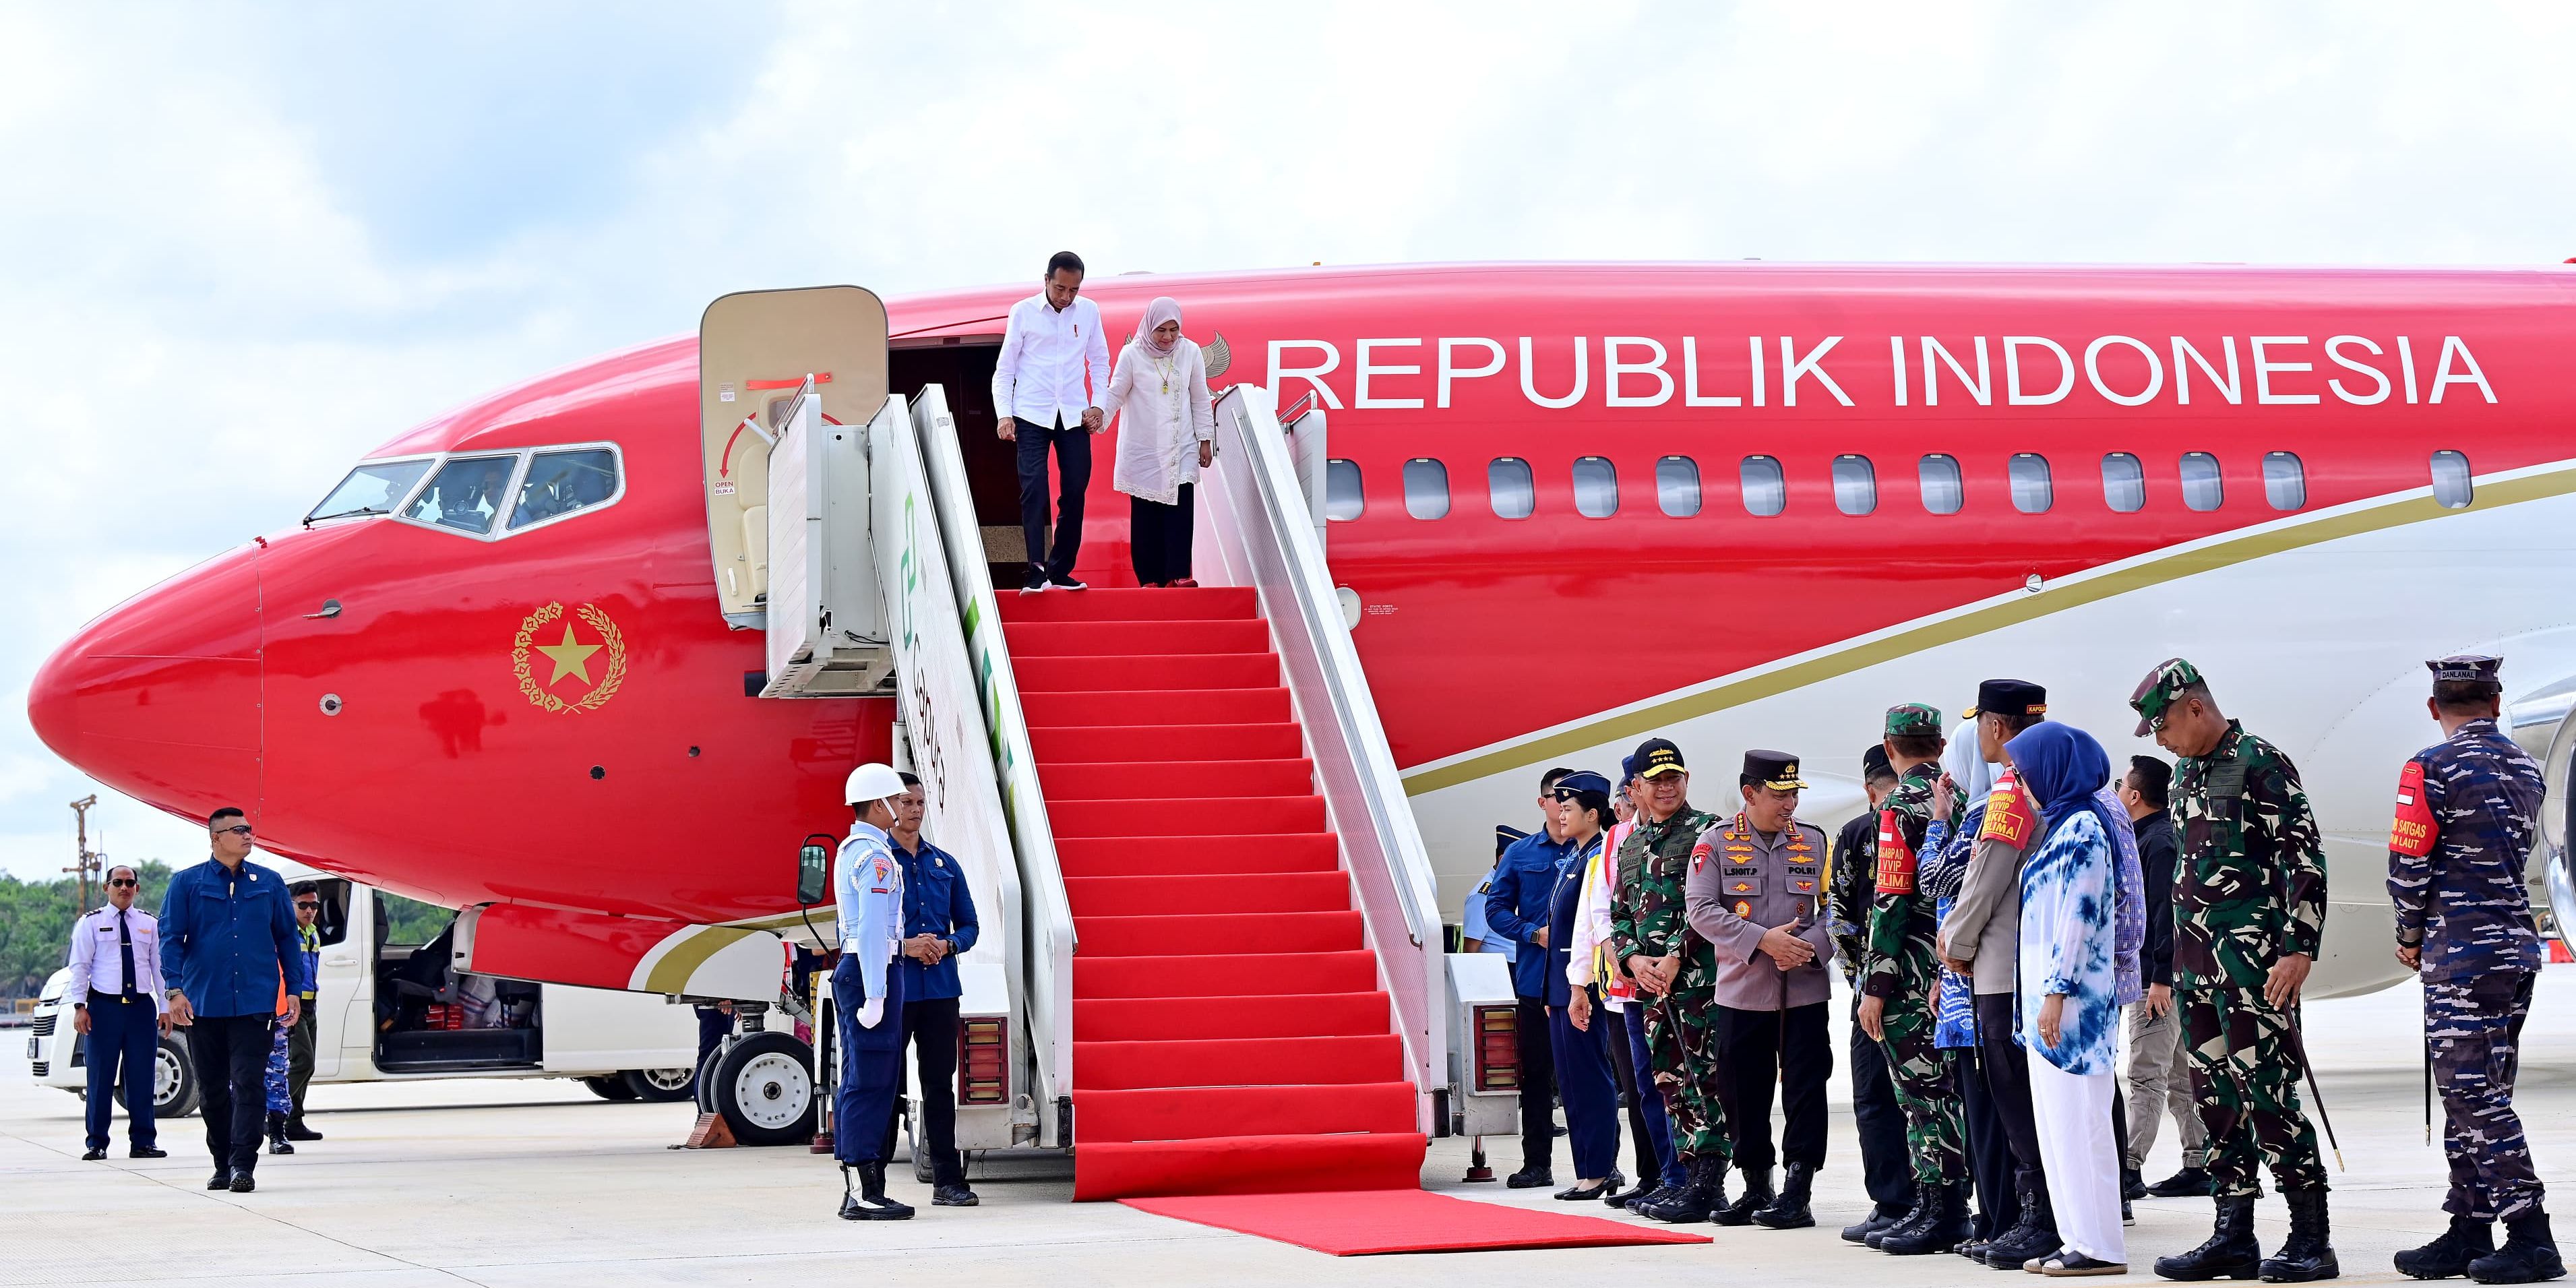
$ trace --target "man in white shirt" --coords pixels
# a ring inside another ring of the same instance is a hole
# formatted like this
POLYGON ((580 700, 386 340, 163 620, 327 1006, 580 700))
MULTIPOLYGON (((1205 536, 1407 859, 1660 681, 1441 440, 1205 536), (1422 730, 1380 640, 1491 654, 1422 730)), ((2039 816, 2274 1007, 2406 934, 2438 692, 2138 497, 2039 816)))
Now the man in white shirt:
POLYGON ((1031 571, 1023 592, 1086 588, 1072 574, 1081 543, 1085 493, 1091 475, 1091 436, 1107 423, 1097 401, 1112 372, 1097 305, 1078 296, 1085 269, 1079 256, 1066 250, 1050 257, 1041 292, 1012 306, 992 386, 999 438, 1016 443, 1023 528, 1031 571), (1061 485, 1052 550, 1048 550, 1048 452, 1053 446, 1061 485))
POLYGON ((158 1039, 171 1025, 161 972, 157 920, 150 914, 134 908, 140 876, 131 866, 117 865, 106 873, 108 905, 84 915, 73 927, 69 958, 71 976, 64 995, 72 1000, 75 1031, 86 1036, 86 1161, 105 1159, 116 1085, 122 1070, 128 1085, 130 1158, 162 1158, 167 1152, 157 1148, 154 1097, 158 1039))

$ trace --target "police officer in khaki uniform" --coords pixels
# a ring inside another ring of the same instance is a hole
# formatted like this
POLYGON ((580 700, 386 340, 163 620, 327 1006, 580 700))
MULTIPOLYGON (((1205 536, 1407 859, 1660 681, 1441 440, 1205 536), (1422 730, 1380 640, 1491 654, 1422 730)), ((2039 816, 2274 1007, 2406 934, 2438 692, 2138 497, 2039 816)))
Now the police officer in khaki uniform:
POLYGON ((1740 780, 1745 805, 1732 819, 1705 832, 1694 847, 1684 888, 1689 927, 1713 946, 1716 964, 1714 1027, 1723 1060, 1720 1084, 1736 1162, 1748 1180, 1744 1196, 1711 1217, 1720 1224, 1792 1228, 1813 1225, 1809 1199, 1814 1174, 1823 1162, 1826 1137, 1825 1084, 1833 1069, 1827 1015, 1834 944, 1824 906, 1828 841, 1822 830, 1794 818, 1803 783, 1796 755, 1756 749, 1745 754, 1740 780), (1772 1192, 1771 1104, 1774 1081, 1780 1085, 1787 1120, 1781 1144, 1787 1173, 1776 1199, 1772 1192))

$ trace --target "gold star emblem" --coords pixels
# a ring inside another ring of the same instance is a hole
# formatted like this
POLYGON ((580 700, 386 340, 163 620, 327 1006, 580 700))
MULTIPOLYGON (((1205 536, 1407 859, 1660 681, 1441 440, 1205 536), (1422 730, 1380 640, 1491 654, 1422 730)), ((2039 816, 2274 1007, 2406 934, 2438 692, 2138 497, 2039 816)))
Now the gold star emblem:
POLYGON ((554 673, 548 683, 549 688, 560 682, 568 674, 576 675, 585 685, 591 682, 587 667, 590 656, 601 649, 603 645, 578 643, 570 622, 566 622, 562 644, 536 646, 536 651, 546 654, 554 663, 554 673))

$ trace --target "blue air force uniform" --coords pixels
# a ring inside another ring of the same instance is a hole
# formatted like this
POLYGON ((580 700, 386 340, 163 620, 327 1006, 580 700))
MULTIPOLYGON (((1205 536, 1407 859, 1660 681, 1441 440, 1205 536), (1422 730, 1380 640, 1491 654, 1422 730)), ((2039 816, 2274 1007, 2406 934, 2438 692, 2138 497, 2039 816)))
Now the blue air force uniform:
POLYGON ((834 878, 841 956, 832 976, 842 1055, 834 1105, 834 1150, 837 1161, 851 1165, 882 1162, 901 1073, 905 974, 894 966, 902 934, 905 874, 883 830, 858 820, 839 850, 834 878), (860 1013, 867 1000, 880 998, 885 1006, 873 1027, 862 1024, 860 1013))

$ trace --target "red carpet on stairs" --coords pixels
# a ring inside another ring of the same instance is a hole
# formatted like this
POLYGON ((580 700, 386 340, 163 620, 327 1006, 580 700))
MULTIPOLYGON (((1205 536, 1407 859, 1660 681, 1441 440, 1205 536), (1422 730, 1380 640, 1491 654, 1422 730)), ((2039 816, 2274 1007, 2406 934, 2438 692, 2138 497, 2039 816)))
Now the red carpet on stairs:
POLYGON ((1399 1040, 1338 852, 1254 593, 1247 589, 1110 589, 1001 596, 1003 619, 1080 942, 1074 964, 1076 1199, 1415 1190, 1425 1150, 1399 1040))
POLYGON ((1140 1210, 1290 1243, 1339 1256, 1421 1252, 1710 1243, 1709 1235, 1469 1200, 1407 1188, 1381 1191, 1126 1199, 1126 1204, 1140 1210))

